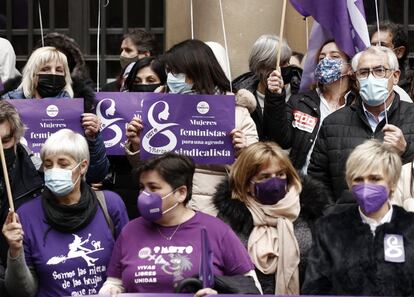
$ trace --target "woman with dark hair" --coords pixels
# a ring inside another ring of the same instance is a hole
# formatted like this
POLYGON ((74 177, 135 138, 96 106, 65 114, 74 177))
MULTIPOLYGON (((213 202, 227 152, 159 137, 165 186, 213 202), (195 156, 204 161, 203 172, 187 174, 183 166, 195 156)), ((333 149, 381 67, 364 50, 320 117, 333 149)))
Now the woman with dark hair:
POLYGON ((315 86, 312 90, 294 95, 286 103, 283 88, 283 81, 282 77, 278 71, 273 71, 270 75, 267 81, 267 85, 266 96, 272 99, 266 102, 267 111, 264 115, 264 126, 274 127, 277 129, 267 130, 269 138, 276 142, 284 149, 290 149, 290 157, 295 168, 306 174, 309 163, 311 154, 320 128, 324 119, 329 115, 340 108, 350 103, 352 96, 348 96, 351 86, 351 78, 352 70, 350 64, 350 58, 340 49, 334 41, 327 41, 320 49, 317 55, 318 64, 315 70, 315 86))
MULTIPOLYGON (((138 193, 136 185, 132 179, 131 174, 131 167, 126 157, 124 156, 108 156, 111 165, 108 173, 102 183, 94 184, 95 188, 112 190, 118 193, 123 199, 127 207, 129 216, 131 219, 138 216, 136 209, 136 197, 138 193)), ((157 88, 166 83, 166 75, 164 66, 156 57, 145 57, 131 64, 127 68, 131 68, 124 84, 124 91, 129 92, 152 92, 157 88)))
MULTIPOLYGON (((166 52, 162 59, 165 64, 167 72, 167 86, 162 91, 173 93, 186 94, 215 94, 230 95, 230 83, 210 47, 204 43, 198 40, 186 40, 174 46, 166 52)), ((211 199, 215 191, 215 186, 221 182, 226 176, 226 167, 223 165, 198 165, 194 177, 194 190, 190 205, 193 209, 216 215, 217 211, 211 201, 211 199)), ((250 116, 250 112, 256 109, 255 100, 252 94, 246 90, 239 90, 236 94, 235 127, 230 134, 232 138, 236 156, 247 146, 258 141, 256 126, 250 116)), ((140 134, 143 128, 141 119, 136 117, 128 124, 126 133, 128 141, 125 147, 132 166, 137 167, 139 163, 140 134)))
POLYGON ((157 88, 166 83, 167 76, 165 72, 165 67, 157 58, 153 57, 146 57, 137 61, 132 68, 125 82, 124 87, 124 91, 133 92, 154 92, 157 88))
MULTIPOLYGON (((141 191, 137 201, 141 217, 131 221, 122 231, 115 245, 107 272, 108 279, 100 290, 100 294, 111 293, 111 295, 118 293, 174 293, 181 281, 200 274, 202 249, 201 230, 205 229, 208 235, 208 239, 212 254, 211 268, 214 275, 223 275, 227 276, 240 275, 250 276, 257 280, 250 257, 237 237, 228 226, 218 219, 209 215, 192 210, 186 207, 192 196, 193 176, 195 169, 194 163, 190 158, 173 153, 168 153, 161 156, 150 159, 143 163, 138 170, 138 175, 141 191)), ((216 293, 210 289, 204 289, 195 296, 216 293)))

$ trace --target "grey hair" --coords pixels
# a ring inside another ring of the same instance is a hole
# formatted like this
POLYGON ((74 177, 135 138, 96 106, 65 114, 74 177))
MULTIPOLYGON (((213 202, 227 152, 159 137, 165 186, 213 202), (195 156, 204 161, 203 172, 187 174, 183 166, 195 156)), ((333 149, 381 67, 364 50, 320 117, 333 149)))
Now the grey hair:
POLYGON ((68 65, 67 59, 65 55, 54 47, 49 46, 45 46, 37 49, 31 54, 23 70, 22 81, 18 89, 22 89, 24 94, 26 98, 33 98, 35 93, 36 88, 35 83, 35 79, 42 66, 52 60, 60 60, 64 67, 66 86, 65 84, 64 90, 68 93, 71 98, 73 98, 74 94, 71 84, 72 84, 72 80, 70 75, 70 71, 68 65))
POLYGON ((69 129, 61 129, 50 136, 43 145, 40 154, 40 156, 43 163, 47 156, 61 154, 68 155, 74 159, 77 163, 81 162, 86 159, 89 165, 90 158, 88 146, 87 142, 84 136, 69 129))
POLYGON ((6 101, 2 100, 0 100, 0 123, 2 123, 6 121, 10 124, 10 132, 15 140, 16 144, 20 139, 24 134, 25 127, 16 108, 10 103, 6 101))
MULTIPOLYGON (((249 58, 249 70, 256 74, 259 75, 264 71, 267 71, 276 68, 277 52, 280 40, 279 36, 266 34, 261 36, 257 39, 253 45, 249 58)), ((292 50, 287 43, 286 40, 282 40, 281 54, 281 58, 280 65, 286 64, 289 61, 292 54, 292 50)))
POLYGON ((383 54, 384 53, 387 57, 387 61, 391 70, 399 70, 399 65, 398 60, 394 52, 390 49, 386 47, 382 46, 371 46, 369 47, 363 51, 357 53, 353 58, 351 63, 353 71, 357 71, 360 58, 363 54, 368 53, 379 55, 383 54))

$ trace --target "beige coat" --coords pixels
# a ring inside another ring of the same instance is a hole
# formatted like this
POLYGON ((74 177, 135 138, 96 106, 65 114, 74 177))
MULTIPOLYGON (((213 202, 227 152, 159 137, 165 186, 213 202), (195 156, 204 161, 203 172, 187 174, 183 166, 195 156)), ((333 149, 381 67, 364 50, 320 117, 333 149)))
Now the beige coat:
MULTIPOLYGON (((218 211, 217 211, 212 202, 212 196, 214 195, 216 186, 224 180, 227 176, 228 166, 222 165, 197 165, 196 168, 193 180, 192 198, 189 203, 188 207, 216 216, 218 211)), ((254 111, 256 107, 256 100, 252 93, 244 89, 240 89, 236 95, 235 124, 235 128, 244 132, 248 145, 258 142, 258 136, 255 124, 250 116, 250 112, 254 111)), ((134 168, 138 167, 139 161, 139 153, 131 153, 129 150, 129 144, 127 142, 125 148, 127 157, 132 167, 134 168)))
POLYGON ((411 181, 412 175, 413 166, 413 162, 405 164, 402 168, 401 174, 396 191, 392 198, 392 203, 400 206, 404 208, 405 210, 414 212, 414 189, 412 189, 411 181))

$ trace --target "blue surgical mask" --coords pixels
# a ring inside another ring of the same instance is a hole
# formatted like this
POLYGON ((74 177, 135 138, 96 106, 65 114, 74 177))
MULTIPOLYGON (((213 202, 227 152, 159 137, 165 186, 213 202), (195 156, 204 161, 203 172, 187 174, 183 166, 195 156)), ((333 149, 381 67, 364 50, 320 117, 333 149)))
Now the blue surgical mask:
POLYGON ((44 172, 45 185, 55 196, 60 197, 68 195, 69 193, 73 191, 75 184, 79 181, 81 174, 78 178, 73 184, 72 177, 72 171, 77 168, 80 164, 80 163, 72 169, 67 169, 55 168, 49 169, 44 172))
POLYGON ((364 103, 369 106, 378 106, 384 103, 386 99, 387 99, 389 95, 388 86, 388 78, 376 78, 371 74, 365 79, 358 79, 360 87, 359 93, 364 103))
POLYGON ((314 73, 315 77, 316 80, 323 85, 327 85, 332 83, 338 80, 342 77, 342 67, 343 61, 340 59, 333 59, 326 57, 319 61, 314 73))
POLYGON ((172 74, 170 71, 167 75, 167 83, 168 87, 172 94, 173 93, 181 94, 190 93, 192 90, 193 84, 190 84, 186 83, 186 75, 182 73, 176 74, 172 74))

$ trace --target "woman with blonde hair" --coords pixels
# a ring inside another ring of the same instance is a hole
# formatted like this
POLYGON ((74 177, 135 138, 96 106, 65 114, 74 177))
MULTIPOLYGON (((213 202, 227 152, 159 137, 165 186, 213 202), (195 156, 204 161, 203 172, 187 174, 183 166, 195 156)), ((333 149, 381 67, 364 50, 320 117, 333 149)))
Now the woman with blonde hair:
POLYGON ((22 81, 17 89, 4 95, 4 98, 9 99, 20 99, 35 98, 39 99, 48 97, 65 98, 73 98, 73 91, 71 85, 72 82, 66 56, 55 48, 53 47, 41 47, 32 53, 24 68, 23 73, 22 81))
POLYGON ((390 198, 396 189, 401 170, 401 159, 397 152, 392 147, 377 140, 368 140, 356 147, 349 157, 346 164, 346 182, 357 203, 344 211, 326 216, 317 223, 315 230, 314 244, 310 253, 304 284, 302 288, 302 294, 319 295, 387 296, 411 296, 414 289, 414 242, 410 239, 414 238, 414 214, 407 212, 402 208, 391 204, 390 198))
MULTIPOLYGON (((46 46, 37 49, 31 54, 24 68, 23 73, 22 81, 18 88, 3 95, 4 99, 31 99, 54 98, 73 98, 74 93, 71 85, 72 81, 68 64, 67 57, 61 52, 54 47, 46 46)), ((109 169, 109 162, 106 156, 105 148, 102 137, 99 135, 100 127, 100 122, 97 116, 86 109, 88 105, 85 102, 85 113, 79 115, 84 129, 86 138, 90 149, 91 161, 90 171, 87 177, 87 182, 99 182, 104 179, 109 169)))
POLYGON ((230 225, 245 245, 256 269, 264 294, 289 295, 299 295, 299 267, 300 253, 303 249, 305 256, 312 240, 311 233, 312 220, 321 215, 324 207, 321 203, 326 198, 318 185, 306 179, 307 189, 313 183, 312 191, 316 194, 313 198, 308 197, 310 203, 301 200, 300 195, 302 188, 301 179, 292 164, 287 154, 277 144, 270 142, 259 142, 245 148, 231 168, 229 180, 219 185, 213 201, 218 211, 218 217, 230 225), (298 220, 299 224, 294 223, 298 218, 301 211, 301 204, 303 204, 307 214, 298 220), (308 208, 312 202, 314 209, 308 208), (299 244, 297 238, 301 238, 299 244))

